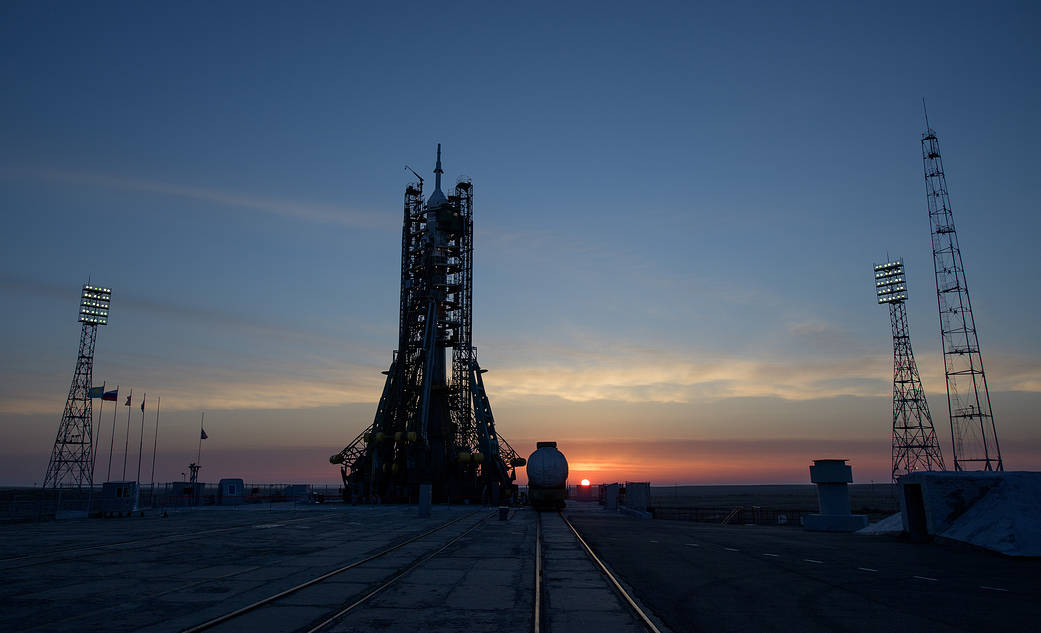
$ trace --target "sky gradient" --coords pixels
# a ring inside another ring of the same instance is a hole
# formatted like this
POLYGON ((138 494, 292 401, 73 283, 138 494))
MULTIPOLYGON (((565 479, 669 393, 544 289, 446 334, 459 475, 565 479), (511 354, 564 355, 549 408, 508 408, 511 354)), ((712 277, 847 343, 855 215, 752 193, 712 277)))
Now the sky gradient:
MULTIPOLYGON (((78 290, 87 278, 113 288, 111 323, 99 332, 94 379, 149 396, 146 434, 154 422, 153 397, 162 396, 158 480, 177 480, 194 457, 200 412, 207 411, 202 479, 239 476, 255 481, 337 482, 338 470, 325 461, 370 423, 396 340, 401 206, 407 164, 425 176, 433 169, 435 143, 443 143, 446 180, 470 176, 475 190, 474 334, 499 432, 524 455, 540 440, 556 440, 571 462, 572 478, 690 483, 801 483, 813 458, 850 457, 857 482, 889 479, 892 353, 887 309, 874 303, 871 265, 899 255, 907 262, 911 340, 945 456, 950 462, 950 442, 920 150, 923 96, 939 136, 1006 469, 1041 470, 1041 298, 1036 237, 1041 231, 1037 185, 1041 139, 1041 11, 1035 3, 839 6, 829 3, 663 4, 637 11, 623 2, 497 8, 480 2, 454 6, 238 3, 10 3, 0 6, 0 203, 5 221, 0 237, 0 337, 0 484, 30 485, 42 479, 75 362, 78 290)), ((108 407, 101 430, 105 446, 113 424, 108 407)), ((125 433, 126 409, 120 406, 116 434, 125 433)), ((139 432, 140 412, 134 409, 131 445, 139 432)))

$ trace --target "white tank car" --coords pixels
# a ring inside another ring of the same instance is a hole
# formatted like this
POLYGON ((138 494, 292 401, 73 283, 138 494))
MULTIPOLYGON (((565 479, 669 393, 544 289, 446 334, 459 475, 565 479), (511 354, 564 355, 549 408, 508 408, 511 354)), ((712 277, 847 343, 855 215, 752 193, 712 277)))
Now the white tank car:
POLYGON ((566 458, 556 447, 556 442, 538 442, 536 451, 527 459, 526 470, 528 476, 529 498, 533 507, 538 510, 551 510, 563 508, 568 472, 568 464, 566 458))

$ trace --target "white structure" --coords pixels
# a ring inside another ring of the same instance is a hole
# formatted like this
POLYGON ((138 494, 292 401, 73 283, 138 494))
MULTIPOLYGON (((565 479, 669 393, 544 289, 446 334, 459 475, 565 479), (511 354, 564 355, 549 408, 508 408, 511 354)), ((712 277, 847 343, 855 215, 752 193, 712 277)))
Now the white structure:
POLYGON ((959 541, 999 552, 1008 556, 1041 556, 1041 472, 956 472, 913 472, 899 479, 903 528, 915 542, 925 542, 935 537, 959 541))
POLYGON ((851 468, 844 459, 823 459, 814 461, 814 465, 810 466, 811 483, 817 484, 820 513, 805 516, 804 527, 809 531, 851 532, 867 527, 868 519, 866 515, 851 515, 848 485, 853 481, 851 468))
POLYGON ((240 478, 224 478, 219 481, 218 488, 218 505, 241 505, 244 501, 244 481, 240 478))

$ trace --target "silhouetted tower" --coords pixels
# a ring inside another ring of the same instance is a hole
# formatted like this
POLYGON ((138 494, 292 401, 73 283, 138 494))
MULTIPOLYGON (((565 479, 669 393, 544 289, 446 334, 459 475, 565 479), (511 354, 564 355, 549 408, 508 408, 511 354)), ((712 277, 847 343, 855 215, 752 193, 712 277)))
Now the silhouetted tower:
POLYGON ((876 294, 879 304, 888 304, 890 316, 894 354, 893 403, 892 476, 894 482, 899 475, 918 471, 945 470, 943 459, 911 346, 905 304, 907 298, 906 277, 902 259, 874 266, 876 294))
POLYGON ((373 423, 330 461, 340 465, 346 494, 400 501, 416 499, 419 484, 430 483, 435 499, 495 500, 512 489, 516 466, 524 463, 497 433, 472 340, 473 188, 469 180, 458 181, 451 196, 443 194, 441 158, 439 144, 435 172, 435 189, 428 200, 423 201, 422 181, 406 186, 402 235, 399 337, 373 423))
POLYGON ((94 352, 98 326, 107 325, 111 290, 107 288, 86 284, 82 287, 79 320, 82 325, 75 371, 43 483, 43 488, 91 488, 93 484, 94 443, 93 439, 91 390, 94 352))
POLYGON ((928 207, 932 236, 932 245, 951 427, 955 470, 973 470, 1002 471, 1003 467, 978 339, 958 240, 948 195, 948 191, 937 137, 926 116, 926 130, 921 139, 928 207))

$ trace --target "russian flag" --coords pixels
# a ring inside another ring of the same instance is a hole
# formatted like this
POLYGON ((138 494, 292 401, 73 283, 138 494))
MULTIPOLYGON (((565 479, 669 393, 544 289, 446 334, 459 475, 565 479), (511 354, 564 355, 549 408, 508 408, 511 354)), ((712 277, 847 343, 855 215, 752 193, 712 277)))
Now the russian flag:
POLYGON ((118 388, 117 390, 109 391, 103 393, 102 398, 103 401, 117 401, 118 395, 118 388))

